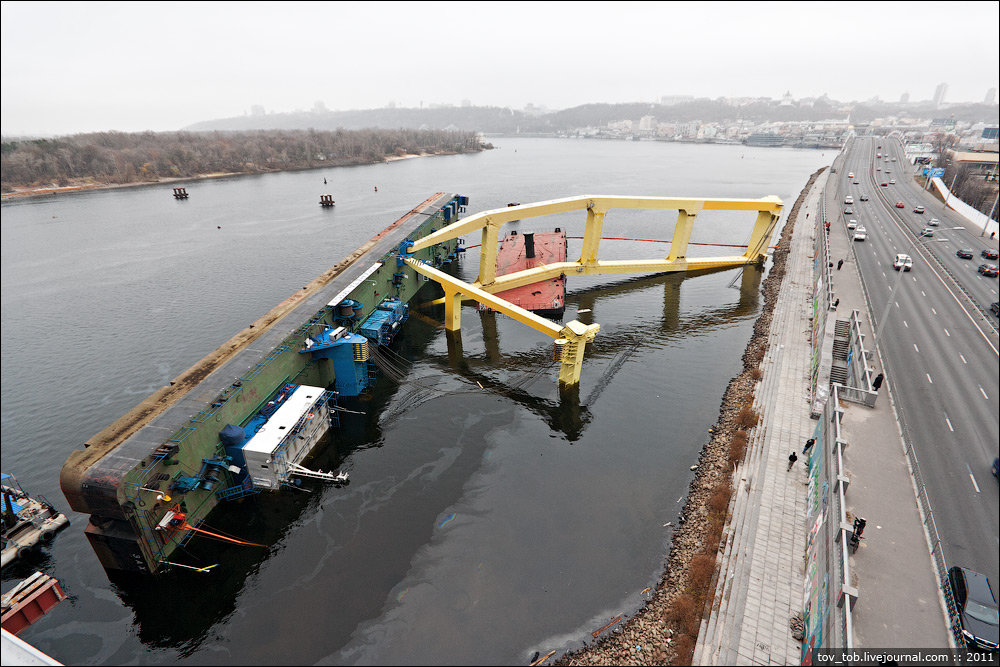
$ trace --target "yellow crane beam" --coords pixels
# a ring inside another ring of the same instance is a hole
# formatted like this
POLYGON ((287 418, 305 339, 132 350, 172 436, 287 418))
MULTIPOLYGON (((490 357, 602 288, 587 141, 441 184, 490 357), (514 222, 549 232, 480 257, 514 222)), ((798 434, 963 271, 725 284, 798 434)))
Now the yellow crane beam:
POLYGON ((483 304, 554 338, 561 361, 560 387, 570 387, 578 383, 586 343, 593 340, 600 328, 597 324, 587 325, 576 320, 561 326, 493 295, 500 292, 562 275, 596 275, 630 273, 649 273, 708 270, 740 266, 765 260, 767 247, 783 208, 783 202, 775 196, 753 199, 712 199, 657 197, 599 196, 588 195, 513 206, 483 212, 455 222, 410 244, 406 252, 411 253, 477 231, 481 232, 479 276, 474 283, 466 283, 410 257, 403 258, 415 270, 441 284, 445 293, 445 328, 451 331, 460 330, 460 310, 463 296, 483 304), (496 276, 496 259, 500 229, 506 222, 585 209, 587 215, 580 258, 576 261, 555 263, 500 276, 496 276), (600 260, 598 256, 607 211, 615 209, 662 209, 678 211, 669 253, 665 258, 637 260, 600 260), (701 211, 757 212, 746 251, 739 255, 687 258, 687 252, 697 216, 701 211))
POLYGON ((562 325, 528 311, 488 292, 475 285, 464 282, 421 261, 406 256, 403 260, 417 272, 438 282, 444 290, 445 320, 445 330, 455 331, 460 329, 461 300, 463 295, 487 306, 555 339, 561 356, 560 387, 575 386, 579 381, 585 345, 593 340, 600 328, 599 324, 587 325, 575 320, 562 325))

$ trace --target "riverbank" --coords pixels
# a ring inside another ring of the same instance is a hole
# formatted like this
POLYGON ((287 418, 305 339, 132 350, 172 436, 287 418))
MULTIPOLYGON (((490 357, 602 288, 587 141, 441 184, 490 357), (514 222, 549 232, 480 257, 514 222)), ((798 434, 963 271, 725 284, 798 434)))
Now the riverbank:
MULTIPOLYGON (((105 183, 83 182, 62 186, 53 184, 49 187, 13 187, 12 192, 2 193, 2 200, 75 193, 94 190, 102 190, 153 186, 178 183, 189 183, 204 180, 287 171, 299 171, 372 164, 370 161, 339 161, 335 164, 328 164, 297 168, 235 172, 219 172, 187 177, 166 177, 151 181, 143 181, 128 183, 105 183)), ((381 163, 388 163, 401 160, 438 155, 453 155, 453 152, 445 153, 427 153, 386 156, 381 163)))
POLYGON ((758 418, 751 408, 770 331, 775 305, 784 275, 795 220, 808 192, 824 169, 820 169, 810 177, 788 215, 772 258, 774 264, 762 284, 764 303, 743 356, 743 371, 730 382, 724 394, 717 423, 710 429, 711 438, 702 451, 681 516, 681 524, 675 529, 663 576, 644 607, 630 618, 609 619, 609 625, 595 630, 596 643, 560 657, 556 665, 690 665, 702 617, 712 601, 710 596, 717 573, 716 556, 721 542, 732 490, 731 474, 735 461, 742 459, 748 441, 747 430, 755 424, 758 418))

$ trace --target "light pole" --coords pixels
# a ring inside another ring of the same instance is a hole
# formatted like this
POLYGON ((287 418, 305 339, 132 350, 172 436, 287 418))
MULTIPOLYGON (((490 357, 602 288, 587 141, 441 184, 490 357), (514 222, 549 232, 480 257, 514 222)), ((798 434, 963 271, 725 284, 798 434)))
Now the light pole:
POLYGON ((950 197, 952 190, 957 179, 957 173, 956 173, 950 186, 944 202, 944 207, 947 208, 948 201, 950 197))
MULTIPOLYGON (((897 291, 902 281, 904 270, 901 266, 898 270, 899 274, 894 285, 881 318, 879 320, 872 346, 873 350, 877 349, 877 345, 888 317, 897 291)), ((907 248, 907 253, 915 248, 930 242, 948 242, 948 239, 936 239, 930 238, 923 241, 918 236, 907 248)), ((947 231, 951 230, 962 229, 961 227, 942 228, 940 231, 947 231)))
POLYGON ((996 210, 998 201, 1000 201, 1000 195, 995 200, 994 204, 991 209, 989 216, 987 216, 987 220, 983 227, 983 230, 980 237, 985 237, 985 232, 987 228, 993 221, 993 214, 996 210))

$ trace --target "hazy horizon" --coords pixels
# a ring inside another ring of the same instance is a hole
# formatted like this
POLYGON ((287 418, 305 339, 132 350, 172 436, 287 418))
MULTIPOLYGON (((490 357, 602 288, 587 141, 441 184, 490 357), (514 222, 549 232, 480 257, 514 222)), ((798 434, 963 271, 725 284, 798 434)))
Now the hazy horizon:
POLYGON ((946 103, 982 102, 990 88, 1000 88, 1000 44, 995 27, 1000 21, 1000 2, 911 3, 864 2, 779 4, 642 2, 551 4, 523 2, 423 3, 115 2, 2 2, 0 104, 3 136, 60 135, 99 131, 173 131, 197 122, 245 115, 255 105, 271 113, 314 109, 318 103, 331 110, 463 104, 523 108, 529 104, 554 110, 592 103, 656 102, 664 96, 781 98, 788 91, 796 99, 826 95, 843 103, 878 98, 892 103, 908 92, 911 101, 931 100, 939 83, 947 83, 946 103), (985 38, 968 38, 964 26, 992 26, 985 38), (963 53, 951 54, 952 41, 963 53), (781 9, 765 14, 760 7, 781 9))

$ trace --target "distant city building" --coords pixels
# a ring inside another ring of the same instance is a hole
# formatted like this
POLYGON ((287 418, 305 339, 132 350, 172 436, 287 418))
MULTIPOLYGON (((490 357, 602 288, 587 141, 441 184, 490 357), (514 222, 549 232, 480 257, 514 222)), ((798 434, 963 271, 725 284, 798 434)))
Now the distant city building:
POLYGON ((250 108, 250 114, 254 116, 261 116, 265 115, 265 108, 261 105, 252 105, 250 108))
POLYGON ((522 111, 524 114, 535 117, 543 115, 547 112, 547 108, 543 105, 537 106, 529 102, 522 111))
POLYGON ((935 90, 933 101, 935 107, 939 108, 944 102, 948 87, 947 83, 940 83, 935 90))
POLYGON ((463 108, 472 106, 472 104, 471 100, 467 99, 463 99, 460 104, 463 108))
POLYGON ((640 132, 649 133, 653 133, 656 128, 656 119, 652 116, 644 116, 640 118, 640 119, 638 128, 640 132))
POLYGON ((661 96, 659 103, 664 106, 670 106, 692 101, 696 98, 692 96, 672 95, 673 96, 661 96))
POLYGON ((984 104, 991 105, 994 103, 996 97, 997 89, 995 88, 990 88, 987 92, 984 100, 984 104))
POLYGON ((998 133, 1000 133, 1000 127, 996 126, 988 126, 983 128, 981 138, 987 142, 992 143, 998 143, 998 133))
POLYGON ((905 104, 909 102, 909 100, 910 96, 908 92, 904 92, 901 96, 899 101, 901 104, 905 104))
POLYGON ((790 91, 787 91, 785 95, 783 96, 781 101, 780 106, 792 106, 794 101, 790 91))
POLYGON ((683 123, 678 126, 679 133, 682 137, 691 138, 695 138, 700 130, 701 124, 701 120, 694 120, 687 123, 683 123))

